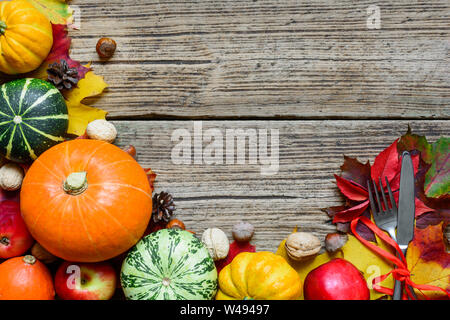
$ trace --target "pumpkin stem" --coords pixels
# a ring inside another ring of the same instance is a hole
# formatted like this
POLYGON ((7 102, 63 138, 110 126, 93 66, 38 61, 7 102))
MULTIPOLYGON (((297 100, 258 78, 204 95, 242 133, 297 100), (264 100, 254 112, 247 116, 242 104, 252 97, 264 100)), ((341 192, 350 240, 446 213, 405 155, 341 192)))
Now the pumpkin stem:
POLYGON ((23 261, 27 264, 31 265, 35 264, 36 260, 36 258, 32 255, 26 255, 25 257, 24 255, 23 261))
POLYGON ((0 21, 0 34, 3 35, 6 31, 7 27, 6 22, 2 21, 0 21))
POLYGON ((73 196, 78 195, 82 193, 86 190, 88 185, 87 180, 87 173, 85 172, 74 172, 67 177, 63 185, 63 188, 65 192, 73 196))
POLYGON ((164 277, 162 281, 162 284, 165 286, 169 286, 171 282, 171 280, 169 278, 165 277, 164 277))

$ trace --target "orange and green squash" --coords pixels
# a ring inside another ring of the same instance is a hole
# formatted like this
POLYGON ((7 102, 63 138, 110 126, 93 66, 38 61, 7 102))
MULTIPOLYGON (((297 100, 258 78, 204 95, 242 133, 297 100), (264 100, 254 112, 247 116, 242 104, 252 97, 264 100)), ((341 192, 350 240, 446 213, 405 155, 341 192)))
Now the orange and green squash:
POLYGON ((47 57, 53 45, 53 38, 52 27, 50 21, 32 5, 25 0, 0 1, 0 71, 10 75, 26 73, 38 68, 47 57))

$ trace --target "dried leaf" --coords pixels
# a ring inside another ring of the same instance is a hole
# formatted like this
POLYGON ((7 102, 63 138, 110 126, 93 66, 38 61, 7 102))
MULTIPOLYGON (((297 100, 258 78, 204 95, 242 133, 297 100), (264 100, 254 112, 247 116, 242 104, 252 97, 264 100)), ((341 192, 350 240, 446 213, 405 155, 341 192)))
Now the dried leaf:
MULTIPOLYGON (((439 224, 422 229, 415 229, 415 235, 413 240, 409 245, 407 253, 407 264, 410 269, 411 275, 411 279, 414 283, 432 285, 442 288, 450 292, 450 254, 446 252, 446 245, 444 241, 443 228, 445 224, 442 222, 439 224)), ((443 292, 437 291, 424 291, 423 293, 429 298, 440 298, 445 296, 443 292)), ((415 289, 416 294, 420 298, 425 298, 422 293, 415 289)))
POLYGON ((156 178, 157 175, 149 168, 148 169, 144 169, 144 171, 146 172, 150 185, 151 191, 153 194, 154 188, 154 182, 156 178))
POLYGON ((54 24, 69 24, 73 22, 73 11, 66 2, 65 0, 26 0, 30 3, 39 11, 43 14, 54 24))
POLYGON ((107 86, 102 77, 95 74, 91 71, 89 71, 84 78, 79 81, 78 86, 65 95, 69 116, 69 123, 68 134, 83 135, 89 122, 99 119, 105 119, 107 112, 102 110, 84 105, 81 102, 83 99, 101 94, 107 86))
MULTIPOLYGON (((361 271, 368 284, 370 291, 370 298, 373 300, 378 299, 384 295, 372 289, 372 279, 377 276, 387 273, 392 269, 392 265, 374 253, 357 240, 354 236, 350 235, 346 244, 338 251, 334 253, 330 253, 326 252, 306 261, 295 261, 289 258, 285 249, 285 239, 281 242, 276 253, 286 259, 286 260, 298 273, 303 282, 308 273, 317 267, 331 260, 331 259, 340 257, 352 263, 357 269, 361 271)), ((392 288, 394 284, 393 277, 389 277, 380 283, 383 286, 392 288)), ((387 245, 381 240, 377 238, 377 241, 380 248, 392 252, 389 246, 387 245)))

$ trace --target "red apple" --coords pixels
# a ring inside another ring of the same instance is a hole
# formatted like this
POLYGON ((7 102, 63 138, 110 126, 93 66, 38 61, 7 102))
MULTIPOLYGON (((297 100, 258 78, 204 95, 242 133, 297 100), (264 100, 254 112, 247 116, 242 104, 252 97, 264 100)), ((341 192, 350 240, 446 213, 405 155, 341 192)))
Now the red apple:
POLYGON ((6 259, 23 255, 33 244, 34 240, 29 232, 21 215, 19 202, 6 200, 0 203, 0 259, 6 259))
POLYGON ((346 260, 338 258, 330 261, 318 267, 310 272, 305 279, 304 284, 304 294, 305 300, 369 300, 370 294, 366 281, 358 269, 353 264, 346 260))
POLYGON ((74 263, 65 261, 61 265, 56 272, 55 279, 55 290, 58 296, 65 300, 108 300, 113 296, 116 289, 117 278, 115 270, 109 262, 87 263, 74 263))

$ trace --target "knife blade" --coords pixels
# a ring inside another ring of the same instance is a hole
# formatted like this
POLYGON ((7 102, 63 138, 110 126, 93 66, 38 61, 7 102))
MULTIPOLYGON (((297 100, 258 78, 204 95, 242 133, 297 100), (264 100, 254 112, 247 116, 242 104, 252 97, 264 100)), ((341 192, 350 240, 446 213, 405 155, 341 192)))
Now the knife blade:
MULTIPOLYGON (((396 239, 398 244, 404 255, 405 255, 410 241, 413 239, 414 233, 415 208, 414 175, 414 169, 410 153, 406 151, 402 155, 402 162, 400 178, 400 185, 397 222, 397 234, 396 239)), ((402 295, 402 285, 400 281, 395 281, 393 300, 400 300, 402 295)), ((414 290, 410 287, 415 299, 414 290)))
POLYGON ((413 239, 414 233, 415 208, 414 179, 414 169, 410 153, 406 151, 402 155, 402 163, 400 179, 400 185, 398 209, 397 228, 397 242, 400 248, 403 250, 407 249, 409 242, 413 239))

